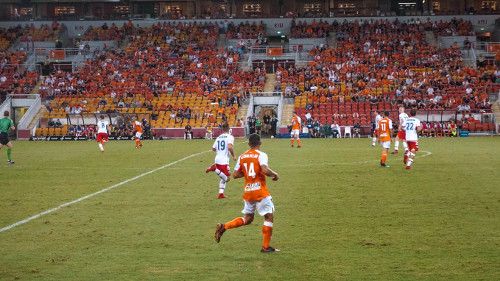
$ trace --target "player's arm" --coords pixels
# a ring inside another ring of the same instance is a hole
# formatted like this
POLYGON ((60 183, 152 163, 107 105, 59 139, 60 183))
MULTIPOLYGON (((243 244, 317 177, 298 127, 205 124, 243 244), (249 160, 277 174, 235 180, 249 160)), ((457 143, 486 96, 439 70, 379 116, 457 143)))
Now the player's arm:
POLYGON ((217 150, 217 143, 218 145, 217 141, 218 140, 216 140, 213 145, 212 147, 212 151, 216 152, 217 150))
POLYGON ((13 122, 12 121, 11 119, 11 125, 10 123, 11 126, 10 128, 13 132, 15 129, 15 127, 13 122))
POLYGON ((235 179, 244 177, 244 174, 239 162, 237 162, 233 175, 234 180, 235 179))
POLYGON ((419 134, 422 130, 422 126, 417 126, 416 131, 417 129, 417 131, 419 134))
POLYGON ((264 174, 269 177, 273 177, 272 178, 273 181, 277 181, 279 179, 279 175, 275 172, 270 169, 267 165, 261 165, 261 169, 264 174))
POLYGON ((233 148, 233 144, 231 143, 229 143, 228 146, 228 151, 229 151, 231 155, 233 160, 236 161, 236 159, 233 148))

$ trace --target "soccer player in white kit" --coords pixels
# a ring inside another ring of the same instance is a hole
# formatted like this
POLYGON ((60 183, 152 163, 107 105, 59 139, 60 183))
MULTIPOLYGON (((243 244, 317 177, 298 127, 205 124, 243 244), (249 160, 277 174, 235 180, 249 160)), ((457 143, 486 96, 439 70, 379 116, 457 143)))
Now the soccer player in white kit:
POLYGON ((406 119, 403 125, 406 135, 406 139, 408 146, 408 152, 404 158, 404 162, 406 165, 406 169, 411 169, 411 164, 413 163, 416 151, 418 151, 418 133, 422 129, 420 120, 416 118, 416 110, 412 109, 410 112, 410 117, 406 119))
POLYGON ((375 115, 375 128, 372 140, 373 141, 372 146, 373 148, 376 145, 378 133, 379 127, 379 122, 384 118, 377 112, 379 111, 374 111, 375 115))
POLYGON ((99 146, 101 150, 101 152, 104 152, 104 148, 103 148, 105 143, 108 142, 108 138, 109 122, 105 120, 104 119, 104 115, 102 115, 101 114, 100 119, 97 123, 98 130, 98 134, 96 139, 99 144, 99 146))
POLYGON ((230 179, 229 156, 230 154, 235 162, 236 158, 233 150, 234 138, 229 132, 229 126, 226 122, 222 126, 223 133, 217 137, 211 149, 216 152, 215 163, 206 169, 206 173, 213 171, 218 175, 221 179, 219 186, 219 194, 218 199, 227 198, 224 194, 226 184, 230 179))
POLYGON ((403 130, 403 125, 408 116, 404 111, 405 111, 404 107, 399 107, 399 129, 395 142, 395 150, 391 153, 394 154, 398 154, 399 142, 400 139, 405 150, 405 154, 408 153, 408 147, 406 142, 405 133, 404 128, 403 130))

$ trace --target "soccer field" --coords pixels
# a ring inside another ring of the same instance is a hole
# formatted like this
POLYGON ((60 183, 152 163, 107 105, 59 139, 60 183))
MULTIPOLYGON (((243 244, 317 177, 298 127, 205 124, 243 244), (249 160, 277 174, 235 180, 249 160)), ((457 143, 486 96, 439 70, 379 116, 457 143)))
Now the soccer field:
MULTIPOLYGON (((280 253, 260 253, 263 218, 257 215, 252 225, 226 231, 218 245, 213 238, 216 223, 225 222, 242 215, 243 179, 231 180, 226 187, 227 199, 217 200, 219 179, 214 173, 206 174, 205 169, 213 163, 212 140, 190 140, 144 141, 144 148, 134 149, 134 141, 115 141, 107 144, 105 153, 100 152, 96 142, 15 142, 12 157, 16 164, 6 165, 5 148, 1 150, 0 191, 0 280, 324 280, 498 280, 500 273, 500 137, 472 138, 424 138, 419 141, 420 149, 411 170, 405 170, 401 154, 388 156, 388 168, 380 168, 381 146, 371 147, 371 139, 302 139, 302 149, 291 148, 289 140, 264 139, 261 150, 268 154, 270 167, 280 175, 280 181, 267 183, 276 207, 272 246, 281 249, 280 253), (15 224, 48 210, 52 211, 21 224, 15 224)), ((245 139, 235 139, 235 152, 239 155, 248 148, 245 139)))

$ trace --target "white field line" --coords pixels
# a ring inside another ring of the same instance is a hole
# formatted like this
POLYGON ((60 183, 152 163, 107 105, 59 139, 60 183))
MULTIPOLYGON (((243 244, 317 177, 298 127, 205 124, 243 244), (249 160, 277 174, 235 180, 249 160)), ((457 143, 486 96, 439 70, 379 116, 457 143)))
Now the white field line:
MULTIPOLYGON (((346 162, 328 162, 316 163, 302 164, 284 165, 280 165, 280 167, 302 167, 315 166, 336 165, 348 165, 365 164, 369 163, 378 162, 381 160, 379 159, 375 160, 358 161, 346 162)), ((432 153, 428 151, 420 151, 416 153, 422 152, 427 154, 421 155, 416 154, 415 158, 421 158, 426 157, 431 155, 432 153)))
POLYGON ((139 175, 116 184, 103 189, 91 194, 82 197, 70 202, 65 203, 56 207, 45 211, 25 219, 17 222, 13 224, 0 229, 0 233, 11 229, 15 227, 23 224, 47 214, 51 213, 60 209, 82 201, 115 188, 135 180, 158 171, 181 162, 190 158, 206 153, 211 151, 202 151, 204 152, 197 153, 183 158, 160 167, 149 171, 139 175))

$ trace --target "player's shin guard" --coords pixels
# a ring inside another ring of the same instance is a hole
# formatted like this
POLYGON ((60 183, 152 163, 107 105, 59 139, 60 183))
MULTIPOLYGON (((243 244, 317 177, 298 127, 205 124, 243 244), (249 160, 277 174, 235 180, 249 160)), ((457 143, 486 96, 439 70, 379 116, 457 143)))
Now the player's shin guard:
POLYGON ((377 138, 373 137, 375 138, 372 138, 373 144, 373 146, 375 146, 377 138))
POLYGON ((294 144, 294 139, 292 137, 291 142, 292 147, 294 144))
POLYGON ((398 151, 399 145, 399 141, 395 141, 395 151, 398 151))
POLYGON ((403 140, 402 144, 406 152, 407 150, 408 152, 408 146, 406 142, 404 141, 403 140))
POLYGON ((227 182, 221 179, 219 186, 219 194, 223 194, 225 190, 226 183, 227 182))
POLYGON ((12 149, 10 147, 9 149, 8 147, 7 152, 8 161, 11 161, 11 153, 12 149))
POLYGON ((246 219, 244 217, 240 217, 226 223, 225 226, 226 231, 227 229, 236 228, 242 226, 246 224, 246 219))
POLYGON ((264 221, 264 224, 262 229, 263 237, 263 247, 265 248, 269 247, 273 229, 273 223, 268 221, 264 221))
POLYGON ((387 152, 384 151, 382 154, 381 160, 383 165, 384 164, 385 164, 387 157, 387 152))
POLYGON ((215 171, 214 171, 221 179, 222 180, 226 182, 227 182, 228 178, 227 175, 226 175, 221 171, 219 169, 215 169, 215 171))
POLYGON ((298 146, 300 147, 301 145, 301 139, 297 139, 298 146))

